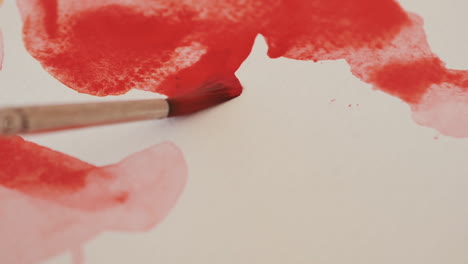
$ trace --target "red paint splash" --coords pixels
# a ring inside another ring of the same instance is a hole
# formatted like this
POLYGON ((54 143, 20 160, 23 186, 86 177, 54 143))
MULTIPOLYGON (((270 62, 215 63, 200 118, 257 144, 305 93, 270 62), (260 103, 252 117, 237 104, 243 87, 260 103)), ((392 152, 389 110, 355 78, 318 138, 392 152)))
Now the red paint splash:
POLYGON ((189 1, 149 0, 127 1, 123 0, 85 1, 47 0, 18 0, 24 21, 24 39, 27 50, 54 76, 68 86, 81 92, 97 95, 121 94, 133 88, 148 90, 172 96, 192 91, 211 78, 233 78, 235 72, 249 53, 256 34, 263 34, 269 44, 269 57, 284 57, 302 60, 323 60, 346 59, 355 75, 364 81, 373 84, 375 88, 400 98, 411 106, 416 121, 423 125, 433 127, 447 135, 462 137, 468 136, 468 74, 464 71, 448 70, 445 65, 430 49, 423 30, 422 21, 418 16, 406 12, 393 0, 228 0, 224 1, 208 0, 189 1))
POLYGON ((249 53, 255 37, 255 32, 228 18, 231 14, 218 13, 218 9, 235 5, 236 1, 214 4, 208 7, 199 3, 164 1, 82 1, 78 4, 74 1, 49 0, 45 1, 22 0, 18 3, 24 19, 24 41, 27 49, 49 72, 66 85, 81 92, 99 95, 122 94, 133 88, 159 92, 170 96, 188 92, 198 87, 208 80, 226 78, 234 78, 234 73, 249 53))
POLYGON ((445 135, 457 137, 468 137, 468 71, 459 71, 447 69, 444 64, 431 50, 427 42, 421 19, 416 15, 406 12, 393 0, 308 0, 282 1, 278 11, 279 15, 272 18, 269 26, 262 30, 269 46, 268 54, 272 57, 284 57, 302 60, 326 60, 345 59, 351 67, 352 73, 362 80, 371 84, 377 89, 397 97, 410 105, 415 119, 419 124, 435 128, 445 135))
MULTIPOLYGON (((0 138, 0 222, 0 231, 3 239, 0 239, 0 263, 36 263, 68 250, 76 252, 81 244, 106 230, 142 231, 150 229, 163 219, 179 197, 186 182, 187 169, 182 154, 178 148, 171 143, 163 143, 132 155, 117 164, 103 167, 97 167, 60 153, 24 140, 18 136, 10 138, 0 138)), ((79 259, 79 255, 75 254, 74 258, 79 259)))

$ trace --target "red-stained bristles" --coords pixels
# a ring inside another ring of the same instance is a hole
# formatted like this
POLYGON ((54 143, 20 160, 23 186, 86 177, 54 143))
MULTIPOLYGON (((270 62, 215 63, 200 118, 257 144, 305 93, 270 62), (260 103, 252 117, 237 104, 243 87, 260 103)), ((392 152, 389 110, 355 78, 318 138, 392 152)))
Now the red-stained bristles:
POLYGON ((230 79, 218 80, 207 82, 203 86, 184 94, 167 99, 169 106, 169 112, 168 117, 181 116, 191 114, 228 101, 238 96, 242 93, 242 87, 237 78, 232 78, 230 79))
POLYGON ((214 106, 234 98, 240 95, 242 91, 242 87, 236 78, 230 78, 208 82, 202 86, 180 95, 167 99, 150 99, 131 101, 124 101, 93 103, 63 104, 0 108, 0 135, 9 135, 27 133, 46 132, 67 129, 102 125, 144 120, 159 119, 170 117, 186 115, 214 106))

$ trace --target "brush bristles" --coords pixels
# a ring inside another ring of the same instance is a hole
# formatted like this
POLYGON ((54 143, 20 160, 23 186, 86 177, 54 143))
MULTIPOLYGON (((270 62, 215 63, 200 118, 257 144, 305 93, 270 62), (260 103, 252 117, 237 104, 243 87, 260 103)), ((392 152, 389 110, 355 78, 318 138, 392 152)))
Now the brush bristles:
POLYGON ((230 79, 211 81, 196 89, 187 93, 167 99, 169 106, 169 117, 188 115, 208 108, 230 100, 238 96, 242 93, 242 87, 237 78, 230 79))

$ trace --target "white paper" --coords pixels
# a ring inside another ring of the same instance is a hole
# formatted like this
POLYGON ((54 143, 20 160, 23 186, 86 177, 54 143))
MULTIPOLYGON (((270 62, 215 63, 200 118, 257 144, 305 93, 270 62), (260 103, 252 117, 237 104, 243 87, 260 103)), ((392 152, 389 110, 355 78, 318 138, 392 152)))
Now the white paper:
MULTIPOLYGON (((468 205, 468 165, 467 161, 468 139, 456 139, 439 135, 437 131, 417 125, 412 119, 409 107, 398 99, 378 91, 354 77, 344 61, 314 63, 284 59, 269 59, 266 55, 266 44, 261 36, 256 39, 254 49, 237 74, 245 88, 243 95, 225 104, 186 118, 143 122, 33 136, 27 139, 98 165, 113 163, 137 151, 166 140, 171 140, 183 150, 189 169, 189 182, 179 202, 166 220, 149 233, 105 233, 85 245, 86 264, 112 263, 178 263, 261 263, 382 264, 389 263, 460 264, 468 262, 468 205)), ((5 39, 5 63, 0 75, 0 105, 59 102, 96 101, 157 97, 151 93, 136 91, 117 97, 99 98, 77 93, 61 84, 43 70, 38 63, 27 54, 21 41, 21 23, 14 2, 8 0, 0 10, 0 21, 5 39)), ((425 19, 425 29, 432 48, 451 68, 468 69, 468 35, 463 25, 468 25, 468 2, 461 0, 400 1, 406 9, 417 13, 425 19)), ((70 253, 49 260, 49 264, 70 263, 70 253)))

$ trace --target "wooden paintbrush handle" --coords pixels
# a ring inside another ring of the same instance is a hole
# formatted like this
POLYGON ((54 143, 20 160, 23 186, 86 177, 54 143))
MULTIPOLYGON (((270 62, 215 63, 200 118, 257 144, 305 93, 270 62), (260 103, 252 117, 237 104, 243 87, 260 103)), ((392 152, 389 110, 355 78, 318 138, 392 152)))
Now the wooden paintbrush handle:
POLYGON ((162 99, 153 99, 151 100, 127 101, 96 103, 88 103, 61 105, 38 106, 6 108, 0 109, 0 135, 8 135, 26 133, 41 132, 108 124, 144 120, 164 118, 168 116, 169 106, 166 100, 162 99))

